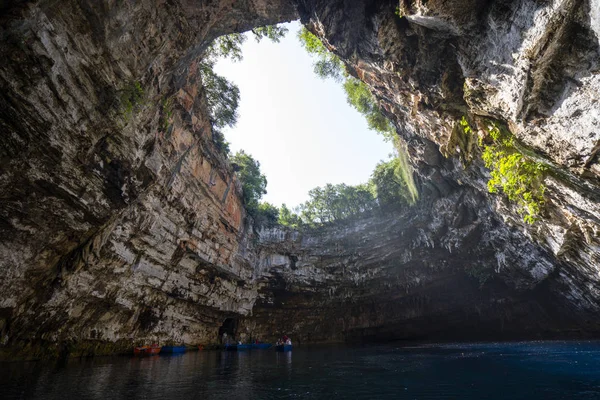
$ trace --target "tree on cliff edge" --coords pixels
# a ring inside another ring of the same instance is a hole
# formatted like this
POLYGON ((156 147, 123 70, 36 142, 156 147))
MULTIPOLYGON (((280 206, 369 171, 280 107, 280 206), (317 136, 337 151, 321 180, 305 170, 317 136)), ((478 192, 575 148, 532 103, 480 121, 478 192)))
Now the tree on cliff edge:
POLYGON ((231 162, 237 166, 237 175, 242 184, 243 190, 243 198, 247 210, 251 215, 255 214, 259 207, 259 201, 263 195, 267 193, 266 188, 267 184, 267 180, 264 174, 261 173, 260 168, 260 163, 243 150, 239 150, 231 159, 231 162))

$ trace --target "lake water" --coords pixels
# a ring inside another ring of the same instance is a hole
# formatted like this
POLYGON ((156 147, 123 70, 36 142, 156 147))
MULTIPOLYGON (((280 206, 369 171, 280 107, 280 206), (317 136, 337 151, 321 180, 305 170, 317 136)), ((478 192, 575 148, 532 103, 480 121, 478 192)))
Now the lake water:
POLYGON ((244 352, 198 351, 179 355, 138 358, 122 356, 71 360, 59 364, 42 362, 0 364, 0 399, 251 399, 512 399, 600 399, 600 342, 543 342, 446 344, 405 347, 398 344, 357 347, 333 346, 298 346, 290 353, 277 353, 272 350, 255 350, 244 352))

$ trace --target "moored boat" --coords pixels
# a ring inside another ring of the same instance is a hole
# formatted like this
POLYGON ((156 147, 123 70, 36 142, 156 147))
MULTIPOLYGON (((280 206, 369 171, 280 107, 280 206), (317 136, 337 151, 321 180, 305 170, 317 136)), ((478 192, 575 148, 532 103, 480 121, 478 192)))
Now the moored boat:
POLYGON ((237 346, 237 350, 249 350, 253 348, 251 344, 238 344, 237 346))
POLYGON ((134 355, 155 355, 160 353, 161 351, 161 347, 155 344, 154 344, 150 346, 138 346, 134 348, 134 355))
POLYGON ((275 350, 279 352, 292 351, 292 345, 276 345, 275 348, 275 350))
POLYGON ((272 345, 271 343, 254 343, 256 344, 252 344, 252 349, 267 349, 273 346, 272 345))
POLYGON ((162 348, 159 346, 150 346, 146 351, 147 354, 151 355, 155 355, 160 353, 162 348))
POLYGON ((163 346, 161 352, 164 353, 184 353, 186 350, 186 346, 163 346))

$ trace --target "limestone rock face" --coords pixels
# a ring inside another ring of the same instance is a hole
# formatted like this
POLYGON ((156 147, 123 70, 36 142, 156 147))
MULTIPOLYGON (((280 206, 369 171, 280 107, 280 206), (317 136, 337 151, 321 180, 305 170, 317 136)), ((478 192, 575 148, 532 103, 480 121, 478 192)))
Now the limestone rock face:
POLYGON ((2 6, 0 125, 2 130, 2 143, 0 279, 0 330, 2 343, 103 341, 131 343, 132 339, 195 342, 214 341, 224 316, 229 313, 246 314, 251 310, 257 292, 251 283, 252 267, 245 255, 244 222, 241 188, 225 158, 214 148, 199 66, 203 50, 218 35, 297 17, 291 4, 266 1, 240 2, 156 1, 87 1, 29 1, 2 6))
MULTIPOLYGON (((441 212, 440 203, 456 196, 462 214, 492 219, 499 227, 492 240, 488 226, 474 236, 482 247, 489 240, 494 244, 499 273, 507 255, 520 257, 522 261, 508 262, 511 272, 494 274, 513 288, 548 286, 556 287, 556 297, 565 299, 573 315, 582 314, 582 324, 597 324, 600 263, 600 192, 599 188, 600 98, 599 2, 553 1, 543 3, 525 0, 514 2, 490 1, 412 2, 363 1, 305 2, 300 9, 303 22, 346 62, 350 70, 369 85, 390 117, 395 123, 421 178, 422 195, 432 209, 423 211, 433 220, 441 212), (489 195, 486 185, 490 173, 482 165, 480 147, 456 143, 456 127, 462 116, 471 117, 476 131, 488 117, 506 124, 525 153, 533 159, 543 162, 549 170, 543 219, 532 226, 525 224, 513 204, 500 195, 489 195), (547 253, 547 258, 528 253, 526 242, 547 253)), ((468 244, 458 240, 455 252, 467 255, 468 244)), ((481 258, 488 266, 493 264, 493 257, 481 258)))
POLYGON ((123 2, 108 0, 21 1, 0 4, 0 131, 0 342, 5 347, 34 352, 38 345, 58 344, 74 353, 114 351, 142 341, 214 343, 226 317, 237 321, 236 333, 270 338, 284 331, 305 342, 379 338, 436 338, 592 336, 599 332, 600 199, 599 182, 600 105, 599 44, 599 1, 472 1, 430 2, 279 0, 226 1, 148 0, 123 2), (243 209, 240 185, 227 161, 215 148, 200 71, 203 51, 216 36, 300 18, 371 87, 408 148, 419 178, 422 200, 416 208, 304 232, 274 229, 255 232, 243 209), (525 225, 511 202, 487 192, 488 171, 483 167, 478 147, 458 147, 452 133, 463 114, 477 123, 487 117, 504 122, 531 156, 551 166, 543 219, 532 226, 525 225))
MULTIPOLYGON (((532 243, 523 232, 508 229, 491 214, 485 197, 464 189, 419 207, 319 229, 297 232, 284 229, 268 229, 260 232, 258 276, 258 299, 251 316, 243 319, 239 331, 255 337, 266 338, 287 334, 299 341, 418 339, 422 340, 587 337, 596 335, 600 328, 595 312, 597 302, 588 294, 577 298, 578 285, 565 279, 562 271, 570 267, 557 261, 553 254, 532 243)), ((583 278, 580 273, 573 281, 583 278)))

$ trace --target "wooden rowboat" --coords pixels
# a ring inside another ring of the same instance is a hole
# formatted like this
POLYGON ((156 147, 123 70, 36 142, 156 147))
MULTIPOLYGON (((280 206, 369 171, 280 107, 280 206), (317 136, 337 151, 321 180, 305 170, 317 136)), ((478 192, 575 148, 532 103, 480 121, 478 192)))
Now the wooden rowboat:
POLYGON ((155 345, 147 346, 138 346, 134 348, 134 355, 154 355, 159 354, 161 350, 160 346, 153 344, 155 345))

